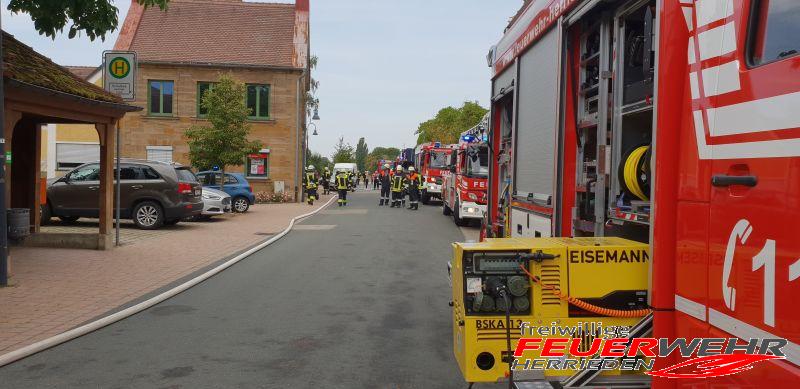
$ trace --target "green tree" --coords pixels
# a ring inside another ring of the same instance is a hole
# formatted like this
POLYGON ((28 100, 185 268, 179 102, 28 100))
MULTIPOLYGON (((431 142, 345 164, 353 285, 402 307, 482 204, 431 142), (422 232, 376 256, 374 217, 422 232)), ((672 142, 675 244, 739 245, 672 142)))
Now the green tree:
POLYGON ((194 167, 200 169, 208 169, 218 165, 224 174, 226 166, 238 166, 242 165, 247 154, 258 152, 261 147, 260 142, 248 140, 250 129, 246 119, 251 113, 245 102, 245 85, 235 80, 229 75, 222 75, 212 89, 204 94, 200 105, 207 110, 207 118, 211 126, 192 126, 186 132, 189 148, 189 159, 194 167))
POLYGON ((476 102, 465 102, 460 108, 448 107, 441 109, 434 118, 420 124, 416 133, 418 135, 417 144, 429 142, 441 142, 445 144, 452 144, 458 142, 460 134, 478 124, 488 110, 482 107, 476 102))
POLYGON ((367 168, 371 171, 377 167, 377 163, 382 160, 393 160, 397 158, 400 154, 400 150, 398 148, 390 147, 375 147, 369 154, 366 159, 366 164, 367 168))
POLYGON ((356 145, 354 157, 358 167, 358 171, 364 171, 366 166, 366 160, 369 154, 369 150, 364 137, 361 137, 356 145))
MULTIPOLYGON (((319 109, 319 100, 316 96, 316 93, 319 86, 319 81, 314 78, 315 77, 310 77, 309 82, 310 90, 306 92, 306 107, 309 114, 315 110, 319 109)), ((316 67, 318 62, 318 58, 315 54, 309 58, 309 75, 316 67)))
MULTIPOLYGON (((63 31, 69 20, 73 20, 68 33, 70 39, 75 37, 82 30, 92 41, 99 37, 103 41, 107 33, 116 29, 118 25, 118 8, 109 0, 76 0, 64 1, 42 0, 10 0, 7 9, 14 13, 28 13, 34 22, 35 29, 41 34, 55 39, 56 33, 63 31)), ((158 5, 162 10, 166 9, 170 0, 138 0, 138 3, 146 7, 158 5)))
POLYGON ((343 137, 340 137, 338 143, 335 147, 334 153, 332 156, 333 163, 350 163, 354 162, 354 151, 353 147, 349 144, 344 142, 343 137))
POLYGON ((313 165, 317 171, 322 172, 326 166, 331 168, 331 162, 329 158, 321 155, 321 154, 309 151, 307 158, 308 165, 313 165))

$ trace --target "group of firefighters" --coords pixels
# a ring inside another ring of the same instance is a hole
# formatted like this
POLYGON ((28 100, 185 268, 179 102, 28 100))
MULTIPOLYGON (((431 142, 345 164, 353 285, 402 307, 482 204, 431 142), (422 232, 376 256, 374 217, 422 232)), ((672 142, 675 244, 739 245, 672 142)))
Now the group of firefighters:
MULTIPOLYGON (((406 196, 410 197, 408 209, 419 210, 420 193, 424 186, 424 181, 421 175, 411 165, 406 173, 403 167, 399 164, 393 172, 389 164, 384 164, 378 174, 373 178, 375 182, 381 188, 379 206, 388 205, 392 208, 400 208, 406 205, 406 196)), ((319 197, 317 190, 320 184, 323 189, 323 193, 328 194, 332 178, 338 194, 338 206, 347 206, 347 192, 352 189, 354 172, 344 171, 338 171, 334 177, 326 166, 318 179, 314 165, 308 165, 303 181, 307 196, 308 205, 313 205, 315 200, 319 197)), ((368 174, 364 174, 365 187, 368 187, 368 174)))
POLYGON ((409 166, 407 175, 404 171, 404 168, 399 164, 393 172, 389 164, 384 164, 376 179, 379 184, 381 189, 379 206, 389 205, 392 208, 396 207, 400 208, 405 206, 406 202, 406 195, 408 195, 410 203, 408 209, 419 210, 420 193, 424 186, 424 182, 422 176, 416 172, 414 166, 409 166))

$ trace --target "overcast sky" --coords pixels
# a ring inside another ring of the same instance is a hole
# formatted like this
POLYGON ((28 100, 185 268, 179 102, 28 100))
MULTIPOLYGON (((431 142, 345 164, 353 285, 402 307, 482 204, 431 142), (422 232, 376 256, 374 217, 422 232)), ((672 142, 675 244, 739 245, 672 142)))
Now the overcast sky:
MULTIPOLYGON (((365 137, 370 148, 378 146, 411 147, 416 143, 414 133, 419 123, 432 117, 439 109, 449 105, 458 106, 467 100, 476 100, 486 107, 488 103, 490 73, 485 60, 489 48, 499 40, 508 18, 522 5, 520 0, 311 0, 311 52, 319 57, 319 64, 313 76, 321 83, 318 93, 321 120, 317 123, 319 135, 310 139, 310 149, 329 156, 339 137, 354 145, 361 136, 365 137)), ((6 9, 9 0, 1 0, 3 29, 61 65, 99 65, 102 51, 113 47, 118 32, 111 33, 104 42, 92 42, 83 36, 70 40, 64 35, 54 40, 36 34, 28 15, 11 15, 6 9)), ((121 24, 131 3, 127 0, 115 0, 121 24)))

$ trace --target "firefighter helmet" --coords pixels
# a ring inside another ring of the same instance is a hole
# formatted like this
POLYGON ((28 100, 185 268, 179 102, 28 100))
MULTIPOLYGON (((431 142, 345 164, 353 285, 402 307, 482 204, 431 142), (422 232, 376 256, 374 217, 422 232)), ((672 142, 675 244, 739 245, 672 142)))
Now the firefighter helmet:
POLYGON ((383 169, 390 169, 390 165, 387 163, 383 165, 383 169))
POLYGON ((413 172, 415 171, 415 167, 414 166, 410 166, 408 170, 410 171, 408 172, 413 172))
POLYGON ((314 166, 313 165, 309 165, 307 168, 308 171, 312 171, 314 170, 314 166))
POLYGON ((403 171, 403 167, 400 165, 399 164, 396 168, 396 171, 401 172, 403 171))

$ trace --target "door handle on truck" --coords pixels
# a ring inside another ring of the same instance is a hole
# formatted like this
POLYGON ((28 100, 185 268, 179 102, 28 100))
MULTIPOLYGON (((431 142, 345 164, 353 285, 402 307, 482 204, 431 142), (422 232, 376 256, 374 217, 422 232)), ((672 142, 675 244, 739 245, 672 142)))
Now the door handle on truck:
POLYGON ((99 188, 99 186, 89 186, 88 189, 93 190, 98 190, 99 188))
POLYGON ((712 185, 716 187, 726 187, 734 185, 740 185, 750 187, 754 187, 758 184, 758 180, 756 176, 748 175, 742 176, 720 175, 713 175, 712 178, 712 185))

